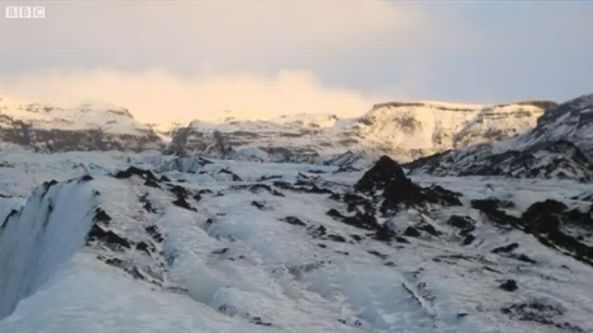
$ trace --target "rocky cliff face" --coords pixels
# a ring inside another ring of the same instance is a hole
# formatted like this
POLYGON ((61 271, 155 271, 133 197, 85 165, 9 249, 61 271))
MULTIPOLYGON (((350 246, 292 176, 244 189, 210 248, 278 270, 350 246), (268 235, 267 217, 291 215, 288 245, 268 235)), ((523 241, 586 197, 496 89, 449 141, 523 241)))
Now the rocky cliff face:
POLYGON ((521 140, 525 146, 529 146, 562 140, 568 141, 573 143, 591 159, 593 159, 593 94, 585 95, 562 104, 539 118, 537 123, 537 127, 527 135, 522 138, 521 140))
POLYGON ((43 152, 123 150, 127 151, 162 150, 169 153, 190 154, 196 153, 212 158, 256 161, 330 164, 359 169, 382 155, 387 155, 401 162, 406 162, 422 157, 452 149, 457 149, 480 143, 496 141, 517 135, 534 127, 538 117, 556 104, 549 102, 528 102, 490 106, 444 103, 440 102, 388 103, 375 105, 369 112, 359 118, 341 119, 334 115, 316 115, 306 114, 287 116, 266 120, 246 120, 226 118, 216 123, 197 120, 172 132, 170 144, 165 144, 161 135, 139 122, 124 108, 102 103, 92 103, 66 107, 20 102, 0 96, 0 147, 16 146, 43 152))
POLYGON ((136 121, 126 109, 112 105, 84 104, 73 107, 59 107, 35 103, 24 103, 0 96, 0 146, 18 146, 37 151, 46 152, 102 150, 123 150, 138 151, 152 149, 162 149, 164 145, 160 137, 148 127, 136 121))
POLYGON ((547 112, 538 119, 536 127, 532 130, 522 135, 497 142, 484 144, 423 158, 406 165, 414 173, 428 173, 438 175, 492 175, 533 178, 568 178, 583 181, 593 181, 593 94, 577 98, 562 104, 547 112))
POLYGON ((389 103, 376 105, 364 116, 352 119, 340 119, 335 116, 317 116, 287 117, 263 121, 242 121, 232 120, 217 124, 196 121, 175 131, 169 152, 199 152, 211 157, 280 162, 328 162, 344 152, 363 152, 372 157, 388 155, 400 161, 406 161, 451 149, 463 147, 478 143, 495 141, 519 134, 535 126, 537 118, 555 104, 551 102, 529 102, 485 107, 481 106, 432 102, 415 103, 389 103))

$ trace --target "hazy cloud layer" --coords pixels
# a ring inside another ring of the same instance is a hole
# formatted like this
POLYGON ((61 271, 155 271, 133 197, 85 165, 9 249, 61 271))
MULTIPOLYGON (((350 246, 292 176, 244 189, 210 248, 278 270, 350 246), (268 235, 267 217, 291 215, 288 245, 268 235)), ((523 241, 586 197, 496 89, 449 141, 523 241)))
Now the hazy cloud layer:
MULTIPOLYGON (((27 1, 27 5, 46 5, 46 20, 9 20, 0 17, 0 90, 22 96, 100 98, 123 104, 156 120, 156 106, 175 105, 175 110, 168 111, 185 119, 224 108, 263 114, 274 112, 332 112, 347 115, 364 112, 376 98, 393 99, 436 99, 471 102, 490 103, 537 98, 564 100, 593 90, 593 19, 593 2, 475 2, 318 1, 27 1), (158 90, 165 92, 151 104, 143 102, 159 94, 158 90)), ((3 1, 2 5, 22 5, 23 1, 3 1)))
POLYGON ((196 79, 184 78, 163 70, 153 70, 141 72, 129 72, 96 70, 94 71, 74 71, 70 72, 58 71, 37 72, 21 75, 2 91, 7 95, 53 103, 70 104, 96 99, 127 107, 136 117, 145 122, 167 124, 174 122, 186 123, 194 119, 217 120, 227 116, 229 110, 236 116, 252 119, 263 119, 285 114, 312 113, 337 114, 343 117, 357 116, 368 110, 372 104, 385 100, 386 96, 369 96, 350 90, 323 87, 308 71, 295 71, 281 72, 278 76, 271 78, 248 76, 202 76, 196 79), (72 99, 72 92, 76 92, 77 98, 72 99))

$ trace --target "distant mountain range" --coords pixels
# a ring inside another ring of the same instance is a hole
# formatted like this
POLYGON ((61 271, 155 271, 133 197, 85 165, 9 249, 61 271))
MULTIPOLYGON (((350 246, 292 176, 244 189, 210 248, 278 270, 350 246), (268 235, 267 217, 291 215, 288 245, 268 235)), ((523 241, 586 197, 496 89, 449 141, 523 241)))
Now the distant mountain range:
POLYGON ((140 123, 125 108, 102 103, 84 104, 73 107, 60 107, 37 103, 26 103, 0 96, 0 147, 21 147, 37 151, 46 152, 105 150, 124 150, 137 151, 155 149, 163 149, 165 145, 161 138, 149 127, 140 123))
POLYGON ((4 147, 18 147, 45 152, 108 150, 124 150, 128 151, 159 150, 170 153, 189 154, 198 153, 206 157, 270 162, 351 163, 357 160, 372 160, 381 155, 387 155, 401 162, 407 162, 440 152, 503 139, 526 132, 535 126, 538 118, 558 105, 548 101, 533 101, 489 106, 435 102, 394 102, 375 105, 370 111, 358 118, 341 119, 334 115, 294 115, 265 120, 247 120, 228 118, 216 123, 197 120, 177 128, 166 134, 159 133, 136 120, 125 108, 101 103, 85 104, 67 108, 35 103, 18 102, 6 97, 0 97, 0 144, 4 147))
POLYGON ((433 102, 389 103, 376 105, 364 115, 358 118, 342 119, 332 115, 318 116, 307 115, 284 117, 263 121, 229 120, 220 124, 215 124, 197 121, 174 131, 169 151, 189 153, 199 152, 209 157, 280 162, 306 162, 317 163, 330 161, 344 153, 349 152, 375 158, 381 155, 388 155, 400 161, 407 161, 447 150, 510 137, 528 130, 535 126, 538 117, 556 105, 551 102, 529 102, 491 106, 482 106, 433 102))

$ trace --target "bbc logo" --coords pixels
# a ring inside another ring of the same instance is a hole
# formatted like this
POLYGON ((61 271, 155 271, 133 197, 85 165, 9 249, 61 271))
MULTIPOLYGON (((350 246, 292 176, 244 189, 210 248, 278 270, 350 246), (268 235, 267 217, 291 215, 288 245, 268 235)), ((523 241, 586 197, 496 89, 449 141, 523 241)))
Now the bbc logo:
POLYGON ((33 7, 29 6, 6 6, 5 9, 5 18, 36 19, 45 18, 45 6, 37 6, 33 7))

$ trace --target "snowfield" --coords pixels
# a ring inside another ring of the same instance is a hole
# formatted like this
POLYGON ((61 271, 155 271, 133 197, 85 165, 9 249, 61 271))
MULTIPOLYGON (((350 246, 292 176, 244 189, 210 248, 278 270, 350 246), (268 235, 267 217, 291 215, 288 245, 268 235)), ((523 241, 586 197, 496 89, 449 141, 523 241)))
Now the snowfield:
POLYGON ((51 332, 469 332, 593 332, 593 223, 593 189, 590 184, 566 180, 509 179, 498 177, 443 177, 415 176, 409 181, 394 162, 384 158, 369 171, 345 171, 333 166, 264 163, 169 156, 154 152, 137 153, 103 152, 41 154, 6 150, 0 153, 0 333, 51 332), (559 220, 543 231, 533 221, 559 220))

